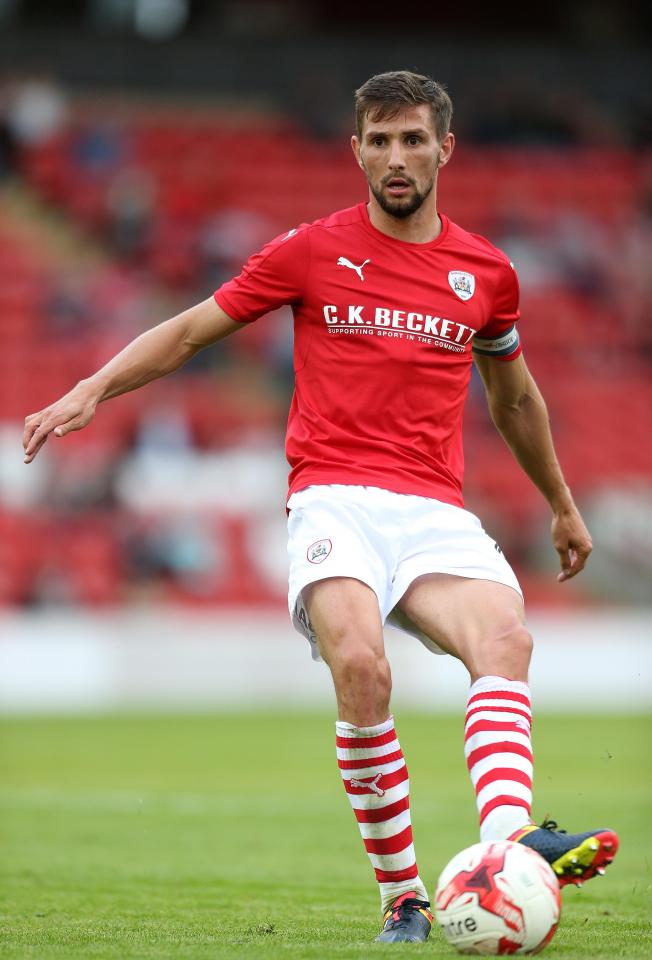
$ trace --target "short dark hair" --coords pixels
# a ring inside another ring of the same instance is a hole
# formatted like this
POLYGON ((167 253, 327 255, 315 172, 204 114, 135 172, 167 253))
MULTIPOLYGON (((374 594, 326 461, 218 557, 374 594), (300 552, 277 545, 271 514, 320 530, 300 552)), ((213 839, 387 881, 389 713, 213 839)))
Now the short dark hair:
POLYGON ((400 70, 374 75, 355 91, 355 106, 357 135, 361 138, 364 121, 368 118, 373 121, 387 120, 395 118, 403 107, 424 104, 430 104, 437 136, 440 142, 449 131, 453 109, 451 100, 444 85, 427 76, 404 70, 400 70))

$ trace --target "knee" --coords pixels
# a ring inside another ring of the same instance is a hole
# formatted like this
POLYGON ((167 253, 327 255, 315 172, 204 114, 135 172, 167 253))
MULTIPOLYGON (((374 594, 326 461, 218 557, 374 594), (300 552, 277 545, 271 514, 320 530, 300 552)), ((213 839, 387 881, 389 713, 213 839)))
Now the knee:
POLYGON ((526 679, 533 647, 532 636, 520 620, 515 616, 503 622, 485 636, 481 652, 476 668, 478 675, 495 673, 510 679, 526 679))
POLYGON ((507 628, 504 636, 499 640, 512 651, 514 656, 529 663, 532 654, 533 646, 533 639, 527 628, 519 621, 517 620, 507 628))
POLYGON ((378 650, 357 638, 354 642, 342 645, 335 656, 329 657, 329 664, 336 686, 342 684, 375 689, 379 694, 385 692, 389 695, 391 684, 391 677, 389 664, 382 650, 378 650))

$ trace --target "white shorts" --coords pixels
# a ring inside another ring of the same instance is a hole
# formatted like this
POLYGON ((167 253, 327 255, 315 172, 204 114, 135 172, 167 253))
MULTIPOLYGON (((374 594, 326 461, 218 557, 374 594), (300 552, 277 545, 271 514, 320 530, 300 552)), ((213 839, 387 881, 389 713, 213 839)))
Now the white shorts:
POLYGON ((303 604, 301 592, 310 583, 333 577, 350 577, 360 580, 373 589, 377 596, 383 624, 387 621, 420 640, 430 650, 437 653, 445 652, 414 626, 396 606, 414 579, 431 572, 503 583, 523 595, 516 577, 497 544, 484 531, 478 518, 464 509, 425 497, 401 494, 374 487, 335 484, 311 486, 292 495, 288 502, 288 550, 290 563, 288 604, 293 626, 310 641, 313 659, 320 660, 316 639, 303 604))

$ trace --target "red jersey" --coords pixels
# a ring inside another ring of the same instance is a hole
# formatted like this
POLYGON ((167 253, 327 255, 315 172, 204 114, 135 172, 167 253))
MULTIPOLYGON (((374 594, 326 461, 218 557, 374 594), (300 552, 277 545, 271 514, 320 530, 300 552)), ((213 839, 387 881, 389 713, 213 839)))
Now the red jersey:
POLYGON ((519 316, 517 275, 506 256, 483 238, 470 234, 442 215, 442 232, 432 243, 412 243, 389 237, 371 225, 365 202, 279 236, 250 258, 239 275, 215 292, 216 303, 235 321, 250 322, 285 303, 293 307, 295 332, 294 353, 295 389, 289 415, 286 452, 290 467, 290 494, 312 484, 350 484, 374 486, 405 494, 418 494, 462 507, 463 456, 462 420, 472 363, 472 351, 511 360, 520 354, 515 324, 519 316))

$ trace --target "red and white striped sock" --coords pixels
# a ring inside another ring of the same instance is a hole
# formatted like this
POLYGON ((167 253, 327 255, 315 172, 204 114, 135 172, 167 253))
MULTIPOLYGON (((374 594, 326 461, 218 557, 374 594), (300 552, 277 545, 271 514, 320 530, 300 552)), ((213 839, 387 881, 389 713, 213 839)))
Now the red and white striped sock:
POLYGON ((531 742, 531 713, 529 687, 526 683, 495 676, 486 676, 477 680, 470 688, 465 723, 465 756, 475 791, 480 820, 480 836, 482 841, 495 841, 507 839, 515 831, 529 823, 532 799, 533 757, 531 742))
POLYGON ((428 896, 417 870, 410 815, 408 770, 394 728, 393 717, 375 726, 358 727, 346 722, 336 722, 337 758, 344 784, 356 817, 364 843, 380 887, 382 910, 384 913, 397 897, 409 891, 415 891, 419 899, 427 900, 428 896))

